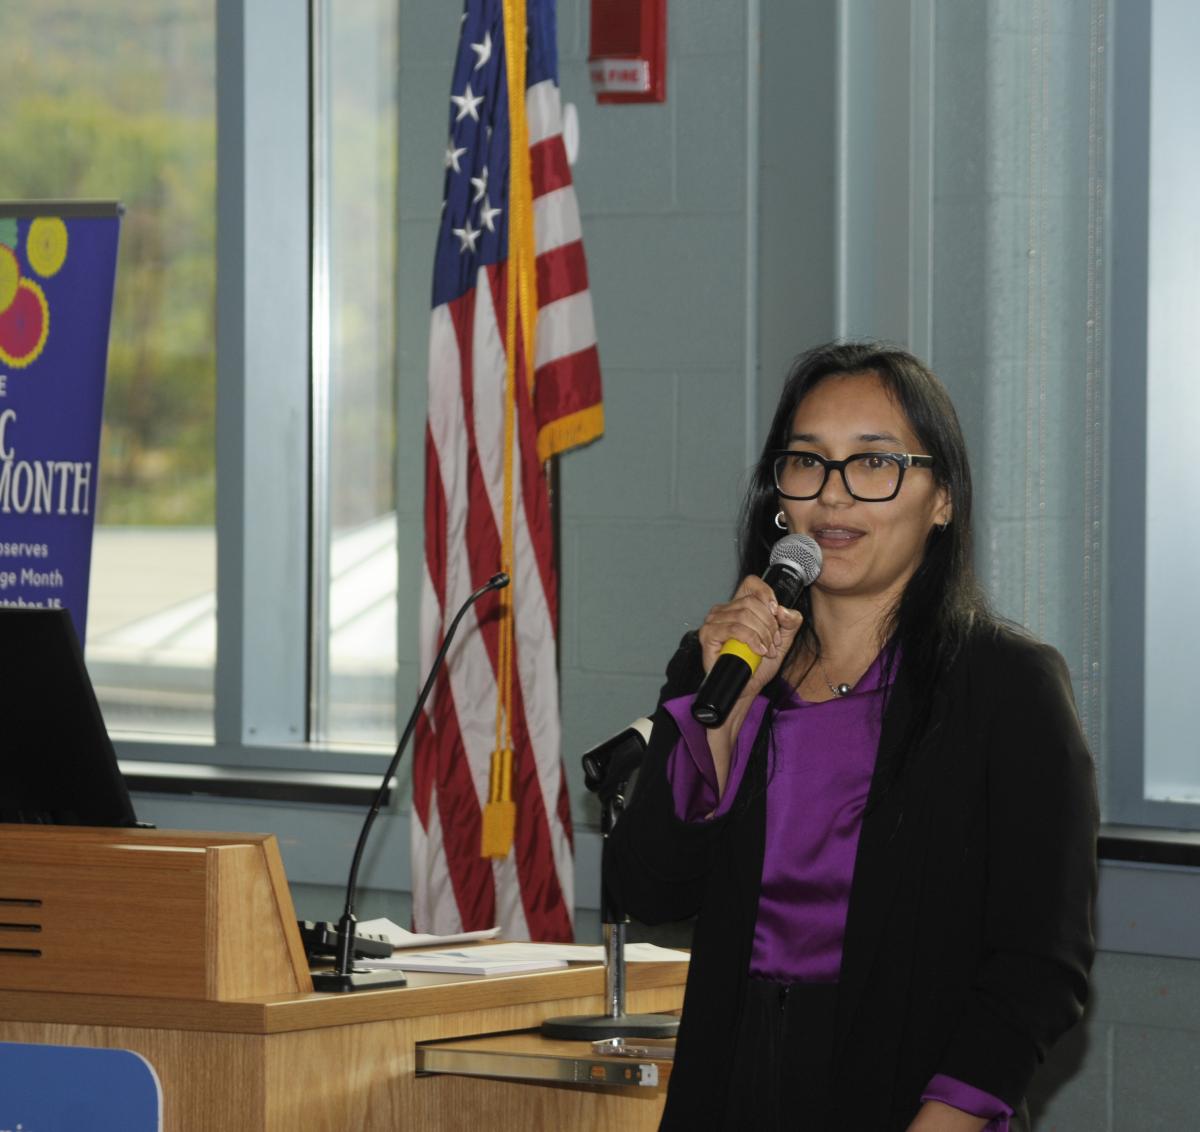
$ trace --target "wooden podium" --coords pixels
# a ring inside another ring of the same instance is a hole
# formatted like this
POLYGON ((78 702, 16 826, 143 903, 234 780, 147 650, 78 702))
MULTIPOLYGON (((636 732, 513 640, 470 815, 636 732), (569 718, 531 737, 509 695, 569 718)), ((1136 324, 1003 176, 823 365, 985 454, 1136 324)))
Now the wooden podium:
MULTIPOLYGON (((313 993, 277 846, 272 836, 0 825, 0 1041, 132 1049, 146 1058, 160 1078, 166 1132, 268 1130, 272 1132, 463 1128, 486 1120, 489 1132, 517 1129, 654 1129, 663 1105, 662 1088, 532 1084, 473 1076, 416 1076, 418 1044, 531 1030, 545 1017, 603 1012, 603 969, 595 964, 546 973, 484 979, 413 973, 408 988, 329 996, 313 993)), ((676 1009, 681 1003, 686 964, 637 964, 629 972, 629 1009, 642 1013, 676 1009)))

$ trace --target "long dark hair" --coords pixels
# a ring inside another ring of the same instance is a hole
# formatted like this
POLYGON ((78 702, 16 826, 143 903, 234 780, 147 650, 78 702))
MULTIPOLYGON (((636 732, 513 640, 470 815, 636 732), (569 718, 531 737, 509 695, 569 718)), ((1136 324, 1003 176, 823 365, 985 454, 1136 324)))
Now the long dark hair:
MULTIPOLYGON (((743 504, 739 528, 739 577, 763 573, 780 532, 774 521, 780 507, 774 484, 770 451, 787 447, 793 418, 801 401, 823 380, 832 376, 874 372, 904 412, 924 452, 935 458, 931 471, 937 484, 948 492, 952 518, 946 529, 933 528, 927 538, 924 555, 884 626, 884 639, 899 647, 891 651, 919 693, 913 720, 916 730, 924 729, 938 682, 974 624, 989 615, 972 567, 972 486, 966 446, 953 404, 939 380, 920 360, 901 348, 873 341, 847 341, 818 346, 798 358, 787 377, 766 440, 743 504)), ((820 626, 814 623, 807 591, 800 603, 805 622, 793 648, 793 655, 804 649, 813 657, 820 656, 820 626)))

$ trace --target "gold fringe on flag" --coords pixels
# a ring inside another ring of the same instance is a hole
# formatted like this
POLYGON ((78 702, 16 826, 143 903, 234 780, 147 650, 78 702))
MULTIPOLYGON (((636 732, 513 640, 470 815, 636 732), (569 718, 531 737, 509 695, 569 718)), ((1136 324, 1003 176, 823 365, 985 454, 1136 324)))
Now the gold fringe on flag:
POLYGON ((550 422, 540 429, 537 440, 539 460, 544 463, 554 455, 598 438, 604 433, 604 420, 603 405, 597 404, 550 422))
POLYGON ((514 752, 510 727, 514 674, 514 591, 519 581, 513 569, 515 420, 517 388, 518 331, 527 369, 536 355, 534 339, 536 300, 532 191, 526 111, 526 0, 504 0, 503 8, 510 132, 509 242, 506 270, 506 361, 503 498, 501 567, 513 581, 501 592, 497 678, 496 734, 489 775, 489 799, 483 811, 481 857, 504 858, 510 853, 515 835, 516 807, 512 792, 514 752))

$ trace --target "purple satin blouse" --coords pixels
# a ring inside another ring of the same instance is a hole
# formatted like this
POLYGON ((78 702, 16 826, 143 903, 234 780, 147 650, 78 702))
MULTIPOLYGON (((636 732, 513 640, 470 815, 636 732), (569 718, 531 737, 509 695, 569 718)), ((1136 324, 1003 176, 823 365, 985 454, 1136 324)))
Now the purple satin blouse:
MULTIPOLYGON (((849 695, 815 703, 801 699, 794 691, 777 706, 769 749, 765 853, 750 970, 751 976, 782 982, 837 982, 839 974, 847 912, 859 836, 880 737, 885 686, 881 653, 849 695)), ((768 702, 760 694, 752 704, 736 741, 724 794, 718 799, 716 775, 705 728, 691 717, 692 695, 665 702, 664 706, 678 725, 681 738, 667 760, 676 813, 684 821, 699 821, 727 813, 737 794, 768 702)), ((997 1098, 942 1074, 930 1081, 921 1100, 937 1100, 989 1120, 986 1132, 1008 1132, 1011 1109, 997 1098)))
MULTIPOLYGON (((882 661, 877 659, 850 695, 817 703, 805 702, 794 692, 777 707, 769 755, 765 855, 750 974, 780 982, 837 982, 846 915, 860 829, 871 780, 880 733, 883 690, 880 684, 882 661)), ((724 813, 733 803, 767 704, 759 695, 740 730, 724 796, 717 802, 715 772, 705 729, 690 716, 691 696, 665 704, 680 728, 683 750, 677 747, 668 766, 678 814, 687 821, 724 813)))

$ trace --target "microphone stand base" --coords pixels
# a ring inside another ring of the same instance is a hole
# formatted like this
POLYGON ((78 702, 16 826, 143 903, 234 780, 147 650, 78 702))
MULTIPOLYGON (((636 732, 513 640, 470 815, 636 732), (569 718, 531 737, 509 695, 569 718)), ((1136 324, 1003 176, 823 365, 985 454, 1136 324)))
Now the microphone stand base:
POLYGON ((312 974, 314 990, 321 993, 344 993, 362 990, 371 990, 407 986, 407 980, 402 971, 385 969, 381 970, 363 970, 353 969, 348 972, 326 971, 319 971, 312 974))
POLYGON ((675 1037, 680 1022, 678 1016, 659 1014, 623 1014, 616 1016, 569 1016, 547 1019, 541 1024, 540 1031, 543 1037, 566 1040, 596 1040, 613 1037, 675 1037))

